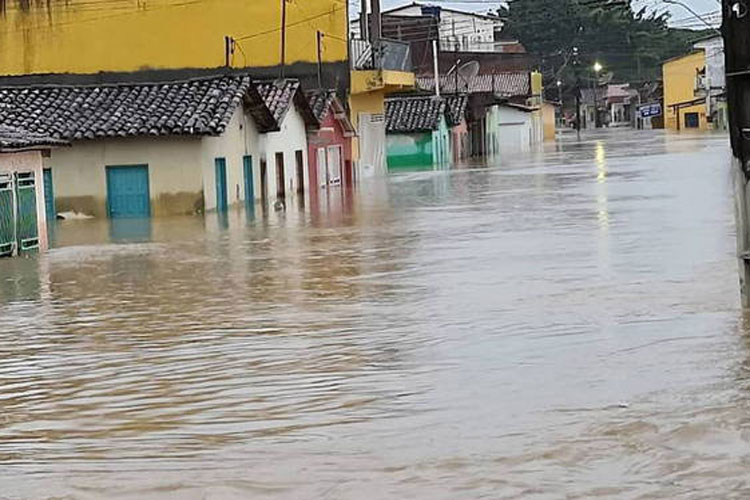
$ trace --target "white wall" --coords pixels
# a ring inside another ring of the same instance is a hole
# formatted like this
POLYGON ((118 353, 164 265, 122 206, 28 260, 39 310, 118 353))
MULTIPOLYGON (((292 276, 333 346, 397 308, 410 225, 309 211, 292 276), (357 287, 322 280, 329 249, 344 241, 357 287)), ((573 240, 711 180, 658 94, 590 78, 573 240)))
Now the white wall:
MULTIPOLYGON (((465 13, 442 10, 440 19, 439 34, 441 41, 441 51, 454 51, 458 42, 460 51, 487 52, 500 51, 500 44, 495 45, 494 34, 495 30, 501 30, 504 23, 499 20, 465 13)), ((421 7, 412 5, 389 13, 400 16, 423 16, 421 7)), ((355 19, 350 24, 351 34, 355 37, 359 37, 360 31, 359 20, 355 19)))
POLYGON ((255 200, 259 200, 260 194, 259 177, 260 179, 261 138, 254 120, 243 112, 241 108, 236 111, 224 133, 218 137, 204 137, 201 142, 201 161, 206 210, 215 210, 217 205, 215 162, 216 158, 224 158, 226 162, 227 174, 227 201, 230 206, 242 203, 246 200, 243 158, 247 155, 252 156, 255 200))
POLYGON ((497 106, 499 151, 500 155, 531 151, 540 142, 539 135, 535 129, 532 113, 505 106, 497 106))
POLYGON ((722 37, 717 37, 702 41, 695 44, 695 48, 704 49, 706 56, 706 61, 707 75, 709 76, 711 88, 725 88, 725 66, 724 43, 722 37))
MULTIPOLYGON (((285 116, 278 132, 272 132, 261 136, 261 156, 265 157, 267 162, 269 202, 275 203, 277 192, 276 171, 276 152, 282 152, 284 156, 284 166, 286 186, 286 196, 288 200, 296 196, 297 187, 296 164, 296 151, 301 150, 303 155, 305 192, 309 192, 308 188, 309 184, 308 154, 306 127, 304 120, 296 107, 292 107, 285 116)), ((255 181, 259 198, 260 176, 255 181)))

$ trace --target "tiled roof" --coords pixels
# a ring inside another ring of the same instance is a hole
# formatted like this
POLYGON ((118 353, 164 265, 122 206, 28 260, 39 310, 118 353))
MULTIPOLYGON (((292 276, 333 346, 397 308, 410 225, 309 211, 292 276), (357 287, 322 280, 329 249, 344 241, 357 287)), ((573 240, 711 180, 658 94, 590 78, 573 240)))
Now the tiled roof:
POLYGON ((594 105, 596 100, 597 105, 604 105, 607 94, 606 88, 602 88, 600 87, 595 90, 590 88, 583 88, 580 90, 581 94, 581 103, 585 105, 594 105))
POLYGON ((313 90, 305 93, 308 99, 313 112, 318 121, 324 120, 329 109, 336 96, 336 92, 332 90, 323 89, 325 90, 313 90))
POLYGON ((458 96, 452 96, 447 98, 448 113, 449 123, 452 125, 460 124, 465 118, 468 101, 468 97, 465 95, 460 95, 458 96))
POLYGON ((431 131, 436 130, 440 123, 440 117, 446 115, 446 99, 430 96, 416 98, 412 97, 394 98, 386 100, 385 106, 386 114, 386 130, 390 133, 405 133, 431 131))
POLYGON ((259 97, 249 77, 235 75, 156 83, 133 83, 90 85, 39 85, 9 86, 0 88, 0 123, 51 136, 58 139, 73 140, 113 137, 183 135, 215 136, 223 133, 237 107, 244 101, 262 131, 275 129, 277 125, 259 97))
POLYGON ((66 141, 57 139, 48 136, 27 131, 22 129, 0 125, 0 151, 4 152, 8 152, 56 146, 64 146, 70 144, 66 141))
MULTIPOLYGON (((458 93, 493 93, 504 97, 525 96, 530 95, 530 74, 526 72, 503 72, 492 75, 480 75, 467 79, 450 75, 441 77, 441 91, 445 93, 456 93, 456 80, 458 80, 458 93)), ((434 77, 421 77, 417 79, 418 87, 428 91, 433 91, 435 87, 434 77)))
POLYGON ((298 79, 280 79, 273 81, 263 81, 255 82, 258 91, 277 123, 281 124, 286 114, 292 106, 297 106, 304 119, 308 127, 317 127, 319 123, 311 107, 309 102, 301 90, 301 85, 298 79))

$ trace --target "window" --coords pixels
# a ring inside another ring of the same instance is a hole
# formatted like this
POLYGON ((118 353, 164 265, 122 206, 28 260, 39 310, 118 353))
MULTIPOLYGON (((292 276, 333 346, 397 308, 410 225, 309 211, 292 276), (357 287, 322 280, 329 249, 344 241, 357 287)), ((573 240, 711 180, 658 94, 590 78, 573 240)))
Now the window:
POLYGON ((699 114, 696 112, 692 113, 685 113, 684 118, 685 124, 685 128, 699 128, 699 114))

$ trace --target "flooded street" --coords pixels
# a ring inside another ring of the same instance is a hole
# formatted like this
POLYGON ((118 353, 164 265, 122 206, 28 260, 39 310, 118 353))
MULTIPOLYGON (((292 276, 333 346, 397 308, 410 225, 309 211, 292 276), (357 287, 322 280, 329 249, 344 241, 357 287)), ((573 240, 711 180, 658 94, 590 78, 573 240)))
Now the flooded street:
POLYGON ((149 225, 110 226, 107 221, 67 221, 54 228, 55 249, 40 258, 0 260, 0 499, 452 499, 658 499, 747 498, 750 488, 750 324, 740 310, 728 141, 726 136, 614 131, 585 136, 581 144, 572 135, 541 153, 509 159, 495 165, 402 174, 362 184, 354 195, 337 192, 301 213, 296 207, 285 214, 232 212, 226 217, 156 219, 149 225))

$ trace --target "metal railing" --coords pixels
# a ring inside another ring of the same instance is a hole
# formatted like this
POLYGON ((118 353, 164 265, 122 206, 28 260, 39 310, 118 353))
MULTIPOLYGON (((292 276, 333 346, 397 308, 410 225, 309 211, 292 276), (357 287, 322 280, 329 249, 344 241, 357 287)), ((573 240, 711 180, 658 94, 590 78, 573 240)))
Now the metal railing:
POLYGON ((373 43, 368 40, 354 39, 351 42, 351 50, 350 55, 352 70, 389 70, 407 72, 412 72, 411 52, 409 43, 391 40, 382 39, 373 43))

